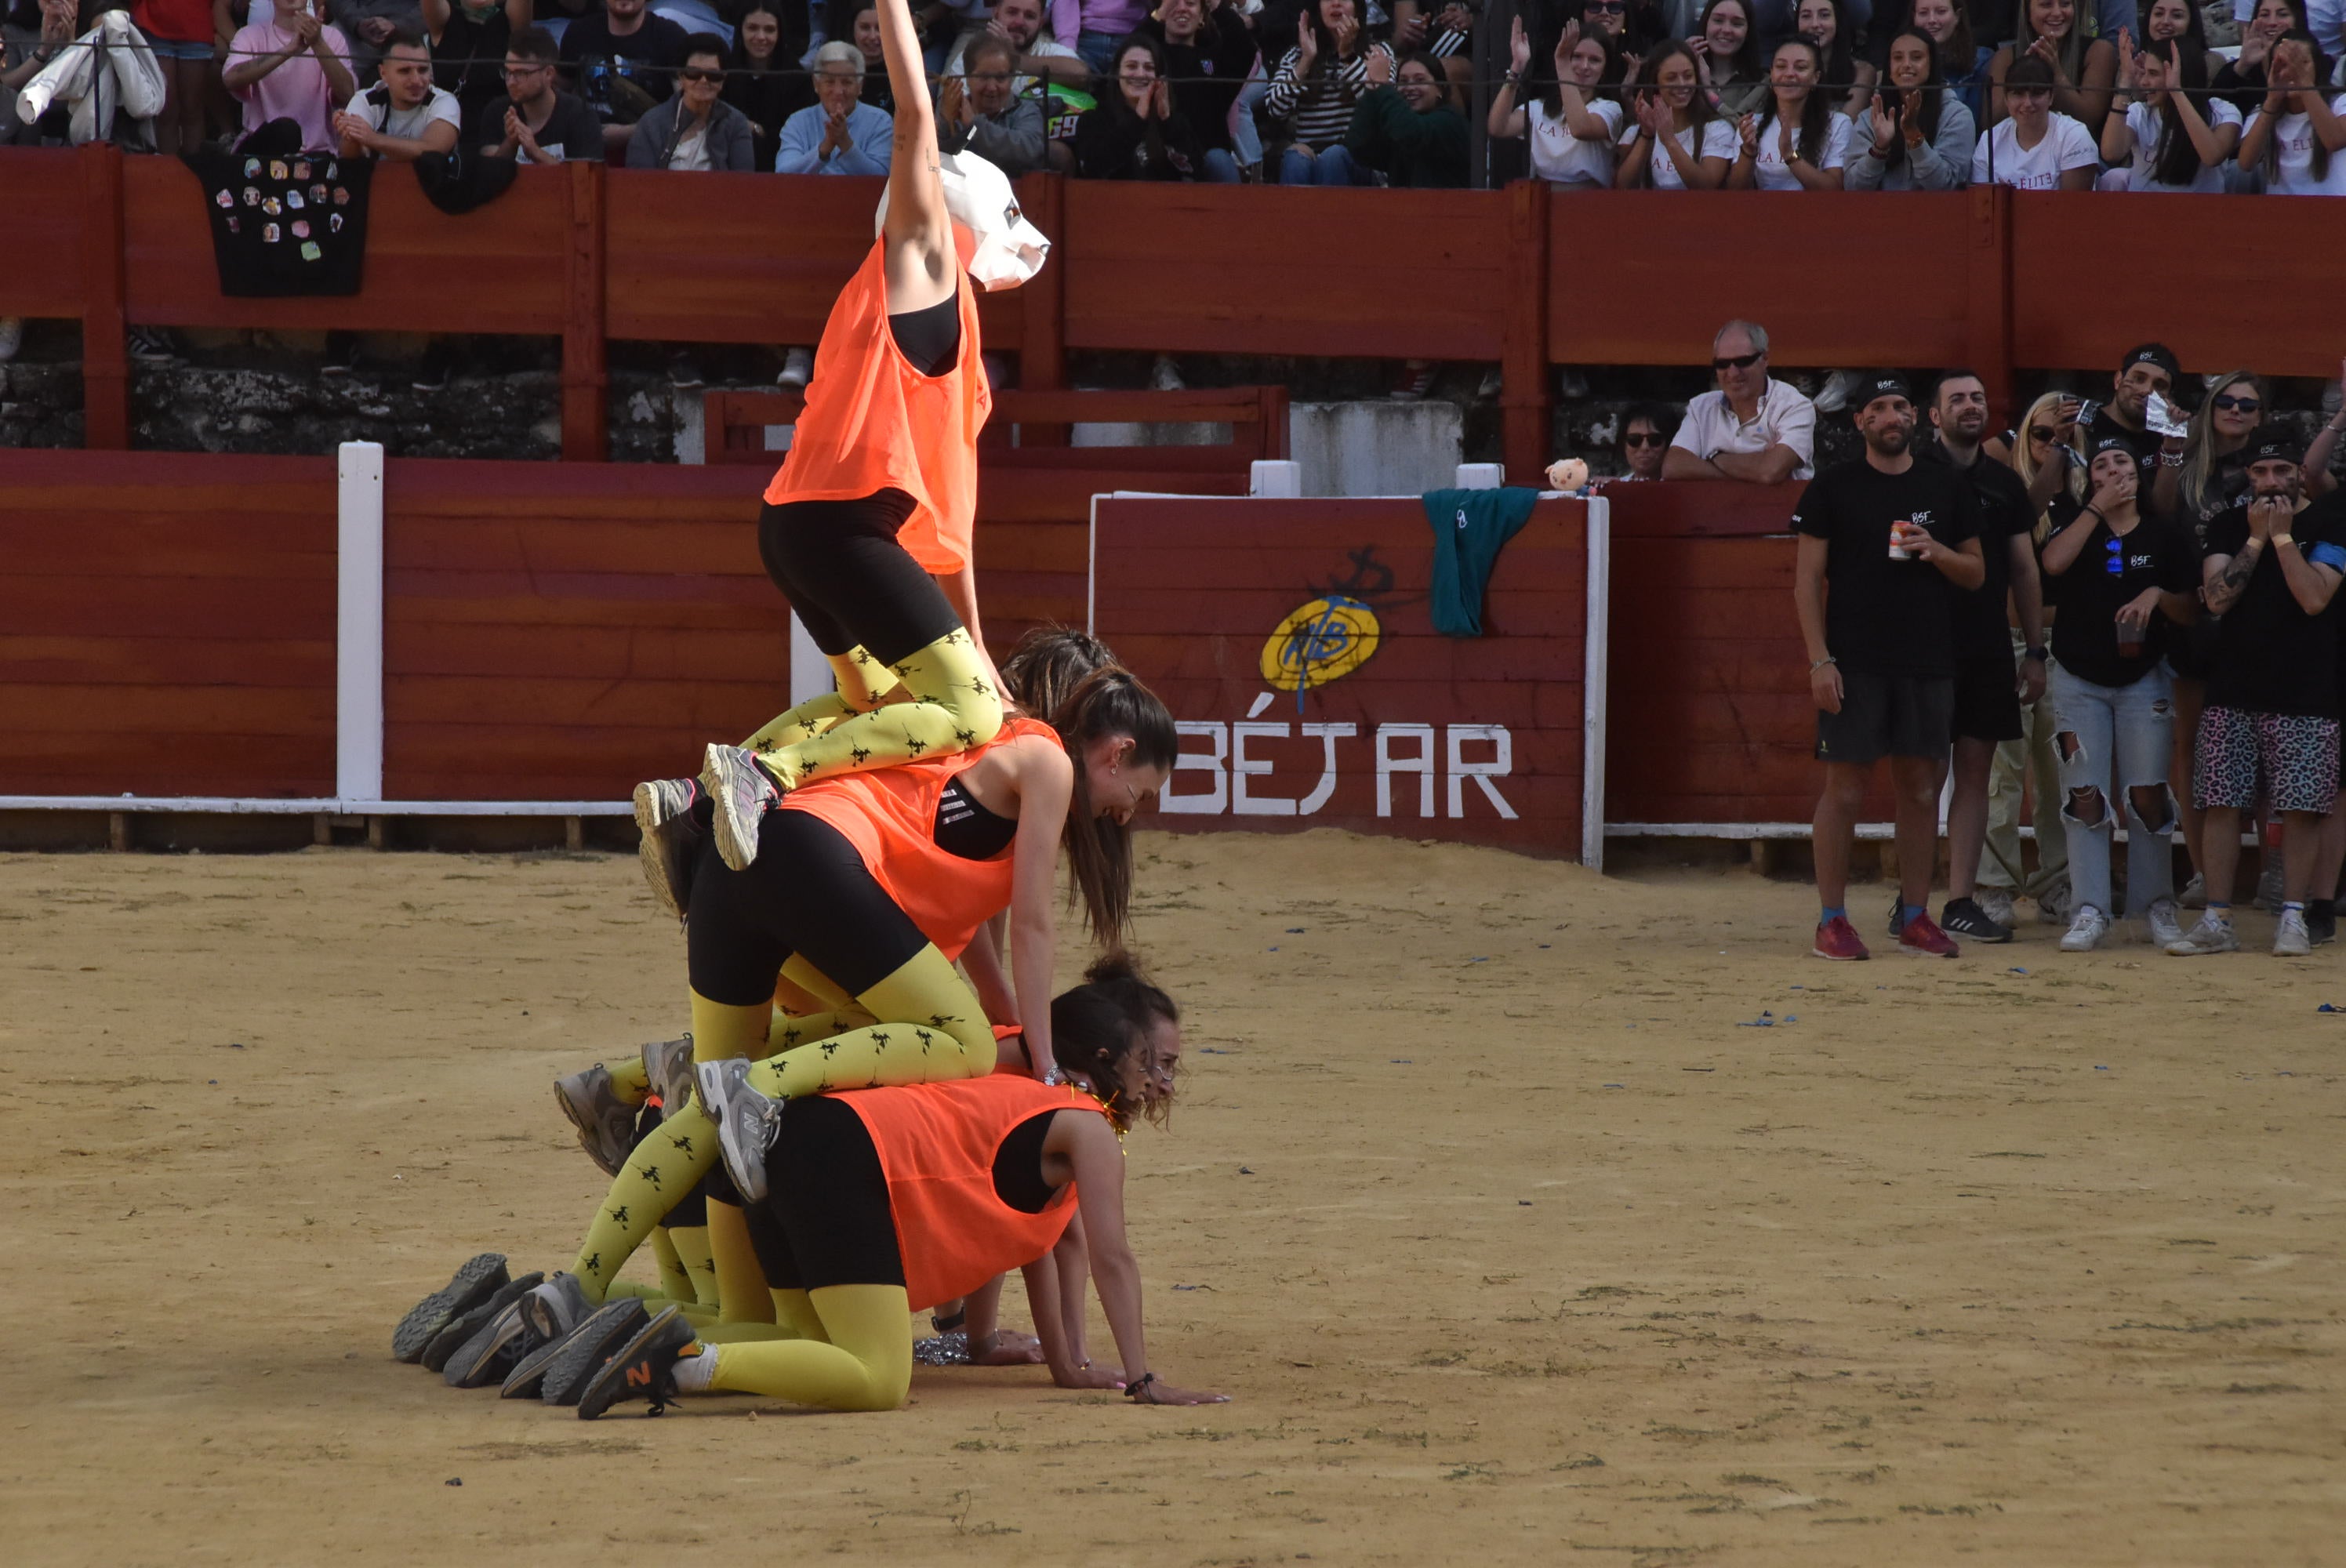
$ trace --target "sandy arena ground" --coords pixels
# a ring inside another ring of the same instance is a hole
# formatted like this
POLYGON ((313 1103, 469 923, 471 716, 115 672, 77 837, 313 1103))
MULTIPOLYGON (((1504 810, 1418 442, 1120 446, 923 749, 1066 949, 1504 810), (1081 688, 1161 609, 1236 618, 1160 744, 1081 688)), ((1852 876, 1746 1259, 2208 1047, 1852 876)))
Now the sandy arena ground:
POLYGON ((681 1027, 682 962, 625 857, 385 854, 0 856, 0 1049, 11 1079, 0 1171, 13 1262, 0 1520, 9 1564, 686 1563, 1260 1564, 2303 1564, 2346 1562, 2343 1017, 2341 957, 2168 961, 2138 943, 2065 961, 2044 926, 1958 962, 1831 966, 1805 958, 1808 890, 1722 871, 1602 881, 1573 867, 1321 834, 1146 840, 1142 932, 1161 978, 1190 1009, 1190 1072, 1172 1129, 1129 1141, 1154 1360, 1176 1382, 1231 1392, 1225 1407, 1158 1410, 1051 1390, 1040 1370, 918 1369, 908 1411, 811 1416, 742 1397, 598 1422, 445 1387, 387 1357, 393 1321, 475 1249, 561 1267, 600 1185, 547 1093, 556 1074, 681 1027))

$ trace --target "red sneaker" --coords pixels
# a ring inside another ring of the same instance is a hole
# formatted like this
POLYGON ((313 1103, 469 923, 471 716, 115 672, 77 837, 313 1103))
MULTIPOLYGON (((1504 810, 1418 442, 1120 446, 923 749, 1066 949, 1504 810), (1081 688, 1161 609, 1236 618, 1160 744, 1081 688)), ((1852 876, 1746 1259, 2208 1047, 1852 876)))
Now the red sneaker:
POLYGON ((1900 952, 1911 956, 1953 959, 1960 955, 1960 947, 1924 912, 1919 913, 1903 927, 1900 934, 1900 952))
POLYGON ((1870 953, 1846 916, 1838 916, 1817 926, 1812 951, 1813 955, 1833 961, 1862 961, 1870 958, 1870 953))

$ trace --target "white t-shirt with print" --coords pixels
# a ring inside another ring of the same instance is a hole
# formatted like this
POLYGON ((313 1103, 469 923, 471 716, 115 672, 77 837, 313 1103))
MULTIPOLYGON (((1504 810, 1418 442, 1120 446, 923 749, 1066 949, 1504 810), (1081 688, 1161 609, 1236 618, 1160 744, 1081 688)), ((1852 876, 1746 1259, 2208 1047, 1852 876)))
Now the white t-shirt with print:
POLYGON ((1605 124, 1607 135, 1605 140, 1588 140, 1575 137, 1562 117, 1551 118, 1543 103, 1535 98, 1525 105, 1531 162, 1535 174, 1554 185, 1608 187, 1612 184, 1617 159, 1615 143, 1619 137, 1624 113, 1621 104, 1606 99, 1585 100, 1586 112, 1605 124))
MULTIPOLYGON (((1772 122, 1760 128, 1754 170, 1756 187, 1764 190, 1796 190, 1805 188, 1790 168, 1782 154, 1780 126, 1772 122)), ((1842 168, 1846 163, 1851 122, 1837 113, 1829 116, 1824 148, 1813 164, 1821 170, 1842 168)), ((1800 133, 1797 125, 1793 130, 1794 145, 1798 146, 1800 133)))
POLYGON ((389 136, 408 139, 421 139, 426 127, 436 122, 461 129, 459 105, 454 94, 434 86, 424 103, 412 109, 402 109, 391 105, 387 90, 364 92, 352 103, 352 109, 375 130, 389 136))
POLYGON ((2098 168, 2100 160, 2095 138, 2078 120, 2056 111, 2050 111, 2046 132, 2035 148, 2024 149, 2018 143, 2015 122, 2006 119, 1981 137, 1974 157, 1973 183, 1989 183, 1992 155, 1994 182, 2024 189, 2054 190, 2061 188, 2061 175, 2073 169, 2098 168))
MULTIPOLYGON (((2188 186, 2163 185, 2155 181, 2155 158, 2163 125, 2164 114, 2147 104, 2137 102, 2128 107, 2125 119, 2135 143, 2127 188, 2138 192, 2218 194, 2223 192, 2224 183, 2220 168, 2202 165, 2195 179, 2188 186)), ((2223 98, 2208 97, 2198 101, 2211 129, 2241 125, 2241 115, 2236 107, 2223 98)))
MULTIPOLYGON (((2280 117, 2271 132, 2278 149, 2278 171, 2267 188, 2270 194, 2308 196, 2346 196, 2346 148, 2331 152, 2325 175, 2318 179, 2313 173, 2315 134, 2310 115, 2292 114, 2280 117)), ((2331 104, 2333 114, 2346 112, 2346 96, 2341 96, 2331 104)))
MULTIPOLYGON (((1693 128, 1670 134, 1683 150, 1693 156, 1697 162, 1705 158, 1716 158, 1731 164, 1738 150, 1739 139, 1733 126, 1724 120, 1713 120, 1703 128, 1698 152, 1693 128)), ((1668 154, 1658 145, 1653 148, 1650 163, 1650 181, 1655 189, 1682 189, 1687 188, 1668 154)), ((1638 133, 1640 128, 1632 117, 1625 121, 1620 143, 1626 147, 1638 133)))

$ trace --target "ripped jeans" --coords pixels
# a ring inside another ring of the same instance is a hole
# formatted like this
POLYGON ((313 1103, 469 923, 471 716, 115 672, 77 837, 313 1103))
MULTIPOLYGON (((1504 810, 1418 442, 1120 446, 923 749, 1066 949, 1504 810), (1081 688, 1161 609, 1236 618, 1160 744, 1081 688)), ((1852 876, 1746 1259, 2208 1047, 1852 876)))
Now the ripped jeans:
POLYGON ((2056 718, 2055 742, 2066 793, 2062 816, 2068 855, 2073 909, 2090 904, 2112 918, 2111 840, 2115 809, 2124 809, 2127 829, 2127 916, 2141 918, 2157 899, 2172 897, 2172 838, 2178 818, 2168 779, 2174 716, 2170 675, 2163 662, 2128 687, 2106 687, 2084 680, 2055 664, 2048 686, 2056 718), (2155 792, 2157 821, 2147 820, 2137 792, 2155 792), (2094 792, 2081 804, 2079 791, 2094 792))

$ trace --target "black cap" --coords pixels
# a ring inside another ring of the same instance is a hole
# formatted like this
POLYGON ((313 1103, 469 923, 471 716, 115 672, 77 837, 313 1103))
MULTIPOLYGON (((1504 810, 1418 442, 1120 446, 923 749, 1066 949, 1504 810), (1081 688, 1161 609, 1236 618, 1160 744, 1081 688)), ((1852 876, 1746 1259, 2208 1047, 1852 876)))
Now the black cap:
POLYGON ((2121 375, 2137 364, 2153 363, 2165 370, 2172 380, 2180 376, 2179 364, 2174 353, 2164 344, 2152 341, 2141 344, 2129 351, 2121 362, 2119 372, 2121 375))
POLYGON ((2262 462, 2281 462, 2296 466, 2302 465, 2302 452, 2297 444, 2285 437, 2272 436, 2256 443, 2249 448, 2247 461, 2250 464, 2262 462))
POLYGON ((2140 462, 2139 454, 2135 446, 2127 441, 2117 437, 2103 437, 2093 443, 2088 455, 2089 463, 2106 452, 2117 451, 2125 453, 2131 462, 2140 462))
POLYGON ((1883 397, 1895 396, 1912 401, 1909 387, 1902 377, 1892 372, 1882 372, 1870 377, 1861 387, 1856 405, 1861 410, 1872 402, 1883 397))

